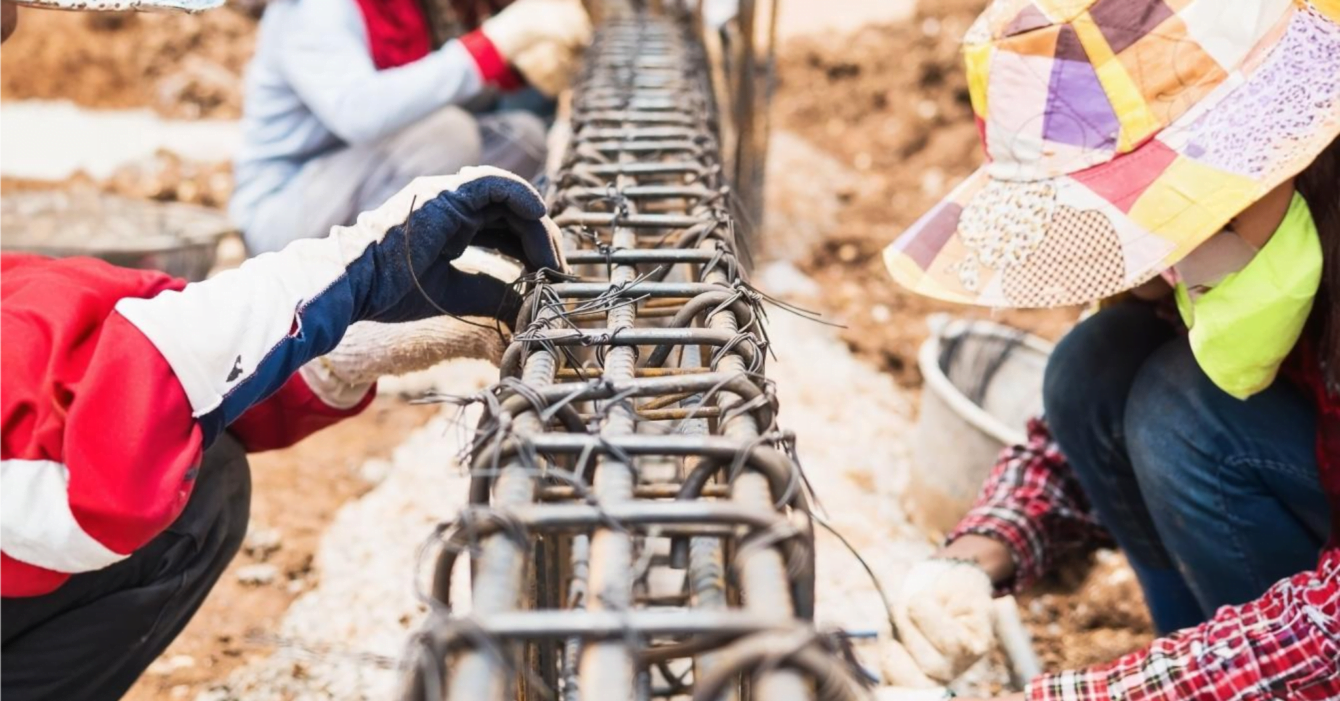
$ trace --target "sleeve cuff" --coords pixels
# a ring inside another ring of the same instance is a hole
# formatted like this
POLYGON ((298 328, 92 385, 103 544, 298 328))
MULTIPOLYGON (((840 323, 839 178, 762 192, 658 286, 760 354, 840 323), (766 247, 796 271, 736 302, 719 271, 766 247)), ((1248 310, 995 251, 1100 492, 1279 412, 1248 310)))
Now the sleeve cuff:
POLYGON ((508 63, 491 40, 479 29, 459 37, 459 41, 473 59, 484 83, 504 91, 516 90, 525 86, 525 80, 508 63))
POLYGON ((299 370, 303 380, 315 396, 327 406, 340 411, 346 411, 358 406, 370 395, 375 383, 348 384, 337 378, 323 355, 305 365, 299 370))
POLYGON ((1027 685, 1025 696, 1028 701, 1109 701, 1113 698, 1110 694, 1110 687, 1107 674, 1100 671, 1090 670, 1081 670, 1039 675, 1027 685))

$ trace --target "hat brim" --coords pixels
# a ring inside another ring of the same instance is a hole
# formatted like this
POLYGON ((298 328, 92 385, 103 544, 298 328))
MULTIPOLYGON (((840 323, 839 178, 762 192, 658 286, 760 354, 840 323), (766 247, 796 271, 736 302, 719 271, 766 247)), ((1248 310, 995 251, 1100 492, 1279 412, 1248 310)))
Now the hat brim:
POLYGON ((885 264, 896 281, 914 292, 954 302, 995 307, 1036 308, 1088 303, 1134 288, 1166 270, 1226 226, 1229 221, 1280 184, 1299 174, 1340 135, 1340 25, 1317 12, 1297 11, 1270 51, 1249 72, 1232 76, 1149 142, 1104 164, 1046 180, 1015 181, 992 178, 989 165, 977 171, 884 251, 885 264))
POLYGON ((44 9, 72 11, 164 11, 194 13, 222 7, 226 0, 10 0, 18 5, 44 9))

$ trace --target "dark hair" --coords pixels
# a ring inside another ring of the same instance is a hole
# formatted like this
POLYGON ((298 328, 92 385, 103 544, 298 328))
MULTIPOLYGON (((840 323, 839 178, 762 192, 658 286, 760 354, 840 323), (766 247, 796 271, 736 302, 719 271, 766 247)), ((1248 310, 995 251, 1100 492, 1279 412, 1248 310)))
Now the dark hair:
POLYGON ((1334 392, 1340 385, 1340 139, 1336 139, 1297 179, 1296 188, 1307 202, 1319 231, 1324 257, 1322 279, 1311 319, 1312 334, 1316 340, 1318 356, 1323 360, 1323 370, 1329 388, 1334 392))

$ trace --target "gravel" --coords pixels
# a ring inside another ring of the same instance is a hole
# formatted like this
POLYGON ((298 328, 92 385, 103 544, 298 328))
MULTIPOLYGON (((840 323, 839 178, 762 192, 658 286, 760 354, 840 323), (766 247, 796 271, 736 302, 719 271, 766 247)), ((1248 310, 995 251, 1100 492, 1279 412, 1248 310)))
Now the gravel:
MULTIPOLYGON (((237 669, 222 684, 197 696, 197 701, 309 701, 328 700, 355 701, 392 698, 399 673, 376 661, 398 657, 411 630, 420 622, 424 610, 414 597, 413 582, 417 549, 440 520, 449 519, 466 500, 468 481, 452 459, 463 446, 461 426, 473 426, 473 415, 458 426, 455 407, 444 407, 443 411, 396 449, 380 483, 369 493, 342 508, 321 542, 314 566, 320 582, 293 603, 282 622, 276 652, 237 669)), ((436 371, 436 384, 459 393, 473 393, 495 379, 498 370, 481 361, 450 362, 436 371)), ((468 592, 454 598, 455 602, 468 600, 468 592)))
POLYGON ((263 586, 273 583, 280 573, 274 564, 262 563, 244 566, 239 568, 236 573, 237 581, 249 586, 263 586))

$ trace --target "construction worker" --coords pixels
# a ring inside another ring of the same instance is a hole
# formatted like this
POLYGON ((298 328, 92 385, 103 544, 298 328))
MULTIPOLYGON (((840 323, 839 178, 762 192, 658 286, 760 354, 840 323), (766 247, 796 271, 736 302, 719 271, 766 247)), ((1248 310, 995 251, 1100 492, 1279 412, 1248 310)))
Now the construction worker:
POLYGON ((467 165, 493 165, 534 179, 544 164, 546 128, 540 116, 522 109, 490 109, 499 97, 529 86, 550 97, 566 86, 592 29, 580 0, 492 0, 484 2, 400 0, 278 0, 267 5, 259 29, 256 54, 246 74, 242 146, 235 161, 235 190, 228 209, 252 254, 278 250, 294 239, 323 236, 331 226, 349 224, 359 212, 378 205, 417 176, 453 172, 467 165), (479 9, 499 10, 480 24, 479 9))
MULTIPOLYGON (((157 272, 119 268, 90 258, 55 259, 12 253, 0 253, 0 426, 0 587, 3 646, 0 652, 0 694, 6 699, 118 699, 187 624, 240 546, 248 521, 251 485, 246 453, 284 447, 362 410, 372 399, 376 377, 420 369, 455 356, 494 357, 501 351, 498 331, 442 315, 513 319, 518 301, 508 281, 466 268, 466 246, 492 248, 532 269, 564 269, 555 229, 537 192, 524 179, 496 168, 468 168, 455 175, 418 178, 383 204, 321 238, 305 238, 204 282, 188 283, 157 272), (429 328, 429 333, 385 332, 429 328)), ((5 38, 17 20, 13 3, 1 3, 5 38)))
POLYGON ((894 243, 884 256, 894 279, 914 291, 942 299, 999 307, 1050 307, 1113 298, 1064 337, 1050 358, 1043 387, 1045 416, 1031 423, 1028 443, 1005 451, 973 506, 936 558, 912 568, 895 608, 903 645, 927 677, 943 683, 959 675, 989 649, 991 594, 1025 589, 1066 556, 1115 540, 1133 565, 1160 637, 1145 648, 1095 668, 1044 673, 1014 697, 1034 700, 1340 698, 1340 379, 1340 4, 1327 0, 1216 0, 1053 3, 999 0, 970 29, 965 45, 970 91, 989 162, 894 243))

